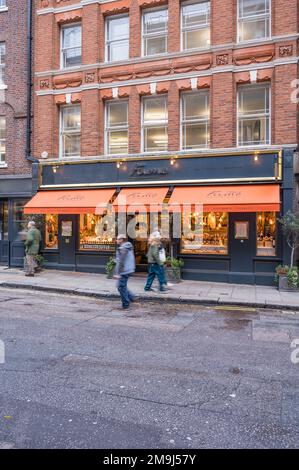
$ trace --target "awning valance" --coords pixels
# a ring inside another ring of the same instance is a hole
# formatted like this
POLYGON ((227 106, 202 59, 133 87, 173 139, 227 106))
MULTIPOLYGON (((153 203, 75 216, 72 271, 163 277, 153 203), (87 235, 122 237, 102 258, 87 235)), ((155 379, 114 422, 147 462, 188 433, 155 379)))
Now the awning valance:
POLYGON ((96 190, 44 191, 39 192, 24 206, 24 214, 70 214, 93 213, 102 214, 106 208, 109 202, 115 193, 115 189, 100 189, 96 190))
POLYGON ((170 211, 177 212, 181 212, 185 205, 203 204, 203 210, 206 212, 237 212, 280 211, 280 185, 243 185, 241 186, 213 186, 191 187, 179 187, 175 188, 170 199, 169 204, 170 211))
POLYGON ((154 212, 158 212, 162 211, 162 205, 165 198, 168 192, 168 187, 160 187, 158 188, 128 188, 122 189, 113 204, 115 211, 120 212, 126 212, 133 213, 136 211, 154 212))

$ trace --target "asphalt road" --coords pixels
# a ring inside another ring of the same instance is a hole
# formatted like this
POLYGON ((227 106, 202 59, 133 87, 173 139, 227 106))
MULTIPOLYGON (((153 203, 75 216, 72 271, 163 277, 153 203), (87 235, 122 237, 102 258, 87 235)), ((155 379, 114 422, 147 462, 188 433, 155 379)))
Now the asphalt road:
POLYGON ((15 290, 0 289, 0 338, 5 344, 5 363, 0 365, 0 448, 120 448, 125 449, 156 448, 299 448, 299 365, 291 362, 291 340, 299 337, 299 315, 291 312, 204 308, 187 305, 135 304, 130 318, 117 309, 118 302, 15 290))

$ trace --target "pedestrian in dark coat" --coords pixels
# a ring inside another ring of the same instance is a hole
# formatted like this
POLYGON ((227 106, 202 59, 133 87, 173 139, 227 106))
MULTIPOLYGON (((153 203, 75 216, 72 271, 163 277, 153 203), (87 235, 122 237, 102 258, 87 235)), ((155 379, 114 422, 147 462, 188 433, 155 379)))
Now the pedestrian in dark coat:
POLYGON ((116 265, 115 272, 115 276, 114 276, 117 280, 117 287, 121 297, 122 305, 123 309, 129 309, 130 303, 134 301, 135 297, 133 293, 129 291, 128 286, 128 282, 129 278, 135 271, 135 259, 133 245, 127 241, 125 235, 119 235, 117 238, 116 265))

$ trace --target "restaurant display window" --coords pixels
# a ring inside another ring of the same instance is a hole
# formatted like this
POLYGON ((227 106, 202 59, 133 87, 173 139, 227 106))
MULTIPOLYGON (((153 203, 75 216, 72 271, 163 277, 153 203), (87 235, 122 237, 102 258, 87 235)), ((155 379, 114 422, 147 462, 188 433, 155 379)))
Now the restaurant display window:
POLYGON ((99 215, 91 214, 81 214, 80 217, 80 250, 87 251, 94 251, 115 252, 115 227, 107 222, 103 221, 103 216, 99 215))
POLYGON ((258 212, 257 215, 257 256, 276 256, 276 227, 277 229, 276 212, 258 212))
POLYGON ((45 234, 44 245, 45 249, 58 249, 58 215, 47 214, 45 217, 45 234))
POLYGON ((186 219, 183 220, 184 234, 183 232, 181 243, 181 254, 198 254, 221 255, 228 255, 228 213, 216 212, 210 212, 208 213, 204 213, 200 225, 196 220, 196 214, 187 215, 183 215, 186 219), (188 227, 190 231, 188 234, 188 227))

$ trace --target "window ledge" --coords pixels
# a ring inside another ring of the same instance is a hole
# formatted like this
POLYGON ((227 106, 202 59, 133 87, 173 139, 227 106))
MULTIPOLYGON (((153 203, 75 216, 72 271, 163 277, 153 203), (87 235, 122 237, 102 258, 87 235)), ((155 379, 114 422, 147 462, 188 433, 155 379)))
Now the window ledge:
POLYGON ((8 6, 0 6, 0 13, 3 12, 9 11, 8 10, 8 6))
POLYGON ((0 83, 0 90, 4 90, 8 89, 8 86, 2 83, 0 83))
POLYGON ((0 165, 0 169, 5 168, 9 167, 8 166, 7 163, 1 162, 0 165))

